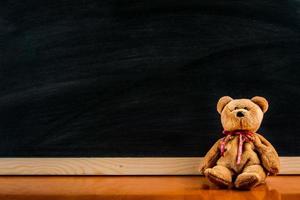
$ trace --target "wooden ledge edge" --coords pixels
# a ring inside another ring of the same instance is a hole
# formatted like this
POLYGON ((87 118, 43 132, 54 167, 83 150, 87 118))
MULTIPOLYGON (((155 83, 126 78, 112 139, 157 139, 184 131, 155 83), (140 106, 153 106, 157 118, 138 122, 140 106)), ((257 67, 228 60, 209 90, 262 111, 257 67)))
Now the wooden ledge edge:
MULTIPOLYGON (((0 175, 199 175, 198 167, 203 157, 116 157, 112 158, 92 157, 82 157, 78 158, 0 158, 0 175)), ((280 175, 285 175, 300 174, 300 157, 280 157, 281 165, 280 175)))

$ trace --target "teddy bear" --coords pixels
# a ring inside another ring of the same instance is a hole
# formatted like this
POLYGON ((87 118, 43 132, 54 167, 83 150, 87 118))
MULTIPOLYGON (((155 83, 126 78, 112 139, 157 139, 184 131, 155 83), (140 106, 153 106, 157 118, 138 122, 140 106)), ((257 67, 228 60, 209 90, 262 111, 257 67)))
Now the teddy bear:
POLYGON ((207 153, 203 159, 199 169, 200 173, 205 175, 208 180, 220 187, 225 188, 235 188, 248 190, 264 182, 268 175, 275 175, 279 172, 280 164, 278 155, 272 144, 261 135, 256 132, 260 127, 264 114, 269 108, 268 102, 264 97, 256 96, 250 99, 233 99, 229 96, 225 96, 220 98, 217 104, 217 110, 221 117, 221 121, 224 131, 223 130, 224 137, 218 140, 207 153))

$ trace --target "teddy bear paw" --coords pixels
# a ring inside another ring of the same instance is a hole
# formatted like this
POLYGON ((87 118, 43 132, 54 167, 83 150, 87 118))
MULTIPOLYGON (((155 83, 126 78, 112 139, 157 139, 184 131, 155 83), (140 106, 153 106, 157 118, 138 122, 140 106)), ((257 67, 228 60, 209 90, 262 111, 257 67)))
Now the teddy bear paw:
POLYGON ((258 174, 254 173, 243 173, 238 176, 234 184, 235 184, 235 187, 242 190, 248 190, 254 187, 260 183, 260 178, 258 174))
POLYGON ((226 179, 222 174, 218 173, 219 172, 211 168, 207 168, 209 169, 206 169, 204 173, 206 177, 207 177, 209 181, 222 188, 227 188, 231 186, 232 184, 230 180, 226 180, 226 179))

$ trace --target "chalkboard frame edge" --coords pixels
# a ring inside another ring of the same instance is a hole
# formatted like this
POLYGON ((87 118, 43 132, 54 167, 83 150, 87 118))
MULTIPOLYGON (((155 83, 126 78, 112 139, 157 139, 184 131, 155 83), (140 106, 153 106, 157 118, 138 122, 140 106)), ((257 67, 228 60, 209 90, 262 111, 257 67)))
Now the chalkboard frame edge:
MULTIPOLYGON (((77 158, 71 157, 69 158, 0 158, 0 175, 199 175, 198 168, 199 164, 201 161, 202 157, 118 157, 114 158, 94 157, 81 157, 77 158)), ((280 175, 285 175, 300 174, 300 157, 280 157, 281 165, 280 175)))

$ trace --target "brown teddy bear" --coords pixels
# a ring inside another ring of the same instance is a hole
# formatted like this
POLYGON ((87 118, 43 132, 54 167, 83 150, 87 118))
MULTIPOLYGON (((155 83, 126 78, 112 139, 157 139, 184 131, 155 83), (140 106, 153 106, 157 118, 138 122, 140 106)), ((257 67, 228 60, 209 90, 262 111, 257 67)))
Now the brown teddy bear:
POLYGON ((225 96, 220 98, 217 104, 217 110, 220 114, 225 136, 216 142, 204 157, 199 169, 201 174, 203 174, 213 183, 221 187, 230 187, 234 186, 239 189, 249 189, 261 183, 263 183, 267 175, 276 175, 279 171, 280 164, 278 154, 272 145, 262 136, 256 132, 259 128, 263 118, 264 113, 268 110, 268 103, 265 98, 256 96, 251 99, 233 99, 229 96, 225 96))

